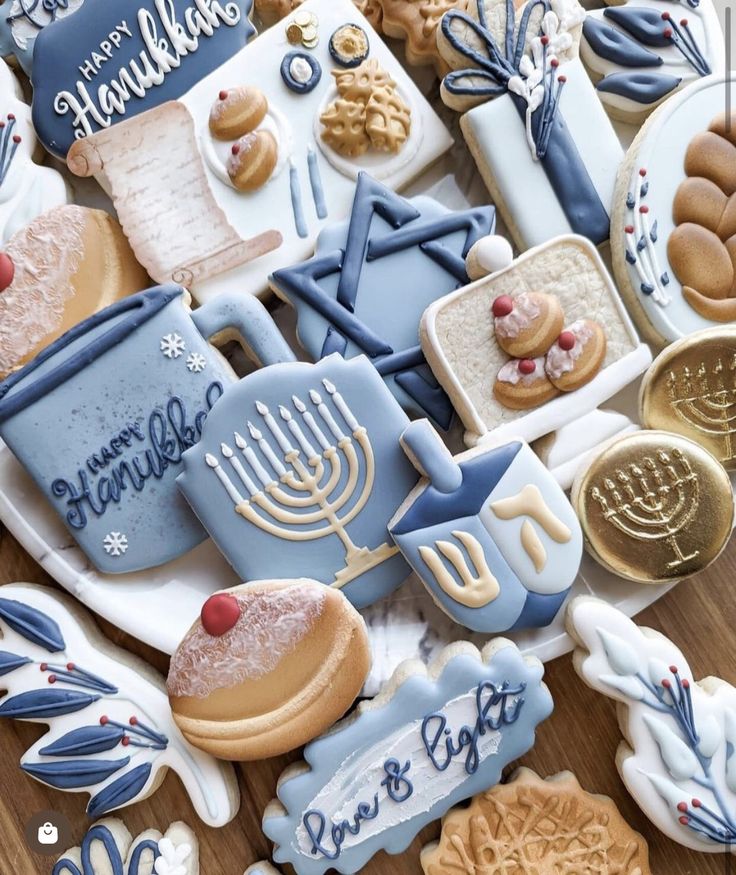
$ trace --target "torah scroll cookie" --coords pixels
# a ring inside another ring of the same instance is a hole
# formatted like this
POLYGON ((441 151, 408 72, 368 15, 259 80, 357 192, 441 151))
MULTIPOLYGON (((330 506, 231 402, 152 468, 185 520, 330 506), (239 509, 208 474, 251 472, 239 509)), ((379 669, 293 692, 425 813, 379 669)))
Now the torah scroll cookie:
POLYGON ((736 751, 736 688, 716 676, 696 681, 685 656, 676 645, 658 630, 640 627, 611 605, 599 599, 584 596, 573 599, 568 608, 567 629, 578 646, 574 654, 574 668, 589 687, 615 702, 622 738, 615 761, 627 790, 653 824, 672 840, 699 852, 732 854, 736 837, 736 781, 734 774, 736 751))
POLYGON ((451 810, 443 819, 440 840, 422 848, 420 860, 425 875, 446 875, 463 872, 482 872, 490 859, 499 872, 532 872, 536 875, 555 875, 567 871, 571 873, 617 873, 621 875, 650 875, 647 841, 631 828, 610 798, 585 792, 572 772, 564 772, 544 780, 530 769, 520 768, 506 781, 474 797, 468 807, 451 810))
POLYGON ((147 274, 137 262, 117 221, 105 212, 74 205, 63 205, 42 214, 8 240, 0 257, 0 378, 20 367, 67 330, 108 305, 149 285, 147 274))
POLYGON ((172 658, 167 685, 174 718, 185 737, 197 747, 223 759, 244 761, 274 757, 300 746, 325 731, 348 710, 359 693, 370 668, 371 658, 364 620, 341 593, 309 580, 254 582, 211 596, 203 607, 200 619, 192 626, 172 658))
POLYGON ((614 440, 577 475, 572 490, 572 500, 582 524, 587 547, 592 556, 615 574, 640 583, 655 584, 685 578, 703 570, 717 558, 728 543, 734 523, 734 503, 730 480, 724 468, 711 454, 689 439, 667 432, 646 430, 614 440))
POLYGON ((88 829, 79 846, 66 851, 56 862, 51 875, 143 875, 200 875, 199 850, 197 836, 190 827, 181 822, 172 823, 164 834, 155 829, 149 829, 133 838, 123 822, 116 818, 107 818, 97 822, 88 829))

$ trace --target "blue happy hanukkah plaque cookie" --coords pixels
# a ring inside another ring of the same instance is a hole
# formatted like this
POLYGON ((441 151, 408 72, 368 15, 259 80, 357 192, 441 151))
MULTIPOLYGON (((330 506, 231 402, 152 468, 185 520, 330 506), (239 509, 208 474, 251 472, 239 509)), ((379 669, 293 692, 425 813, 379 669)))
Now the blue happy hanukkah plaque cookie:
POLYGON ((58 20, 62 20, 80 9, 85 0, 7 0, 0 8, 0 54, 4 57, 15 57, 22 68, 27 74, 31 74, 33 57, 36 40, 41 31, 58 20))
POLYGON ((74 15, 54 22, 53 26, 41 30, 35 41, 33 71, 33 121, 39 137, 48 150, 63 158, 74 141, 178 97, 240 50, 255 33, 249 18, 253 0, 114 0, 87 0, 74 15))
POLYGON ((321 231, 314 258, 293 267, 276 271, 270 279, 274 290, 297 309, 299 340, 314 360, 336 352, 348 358, 365 353, 372 361, 398 401, 410 415, 428 416, 444 429, 449 428, 453 408, 427 366, 419 342, 419 323, 426 306, 468 282, 464 259, 475 242, 493 232, 495 224, 495 208, 485 206, 453 213, 427 197, 406 201, 364 173, 359 177, 350 220, 321 231))

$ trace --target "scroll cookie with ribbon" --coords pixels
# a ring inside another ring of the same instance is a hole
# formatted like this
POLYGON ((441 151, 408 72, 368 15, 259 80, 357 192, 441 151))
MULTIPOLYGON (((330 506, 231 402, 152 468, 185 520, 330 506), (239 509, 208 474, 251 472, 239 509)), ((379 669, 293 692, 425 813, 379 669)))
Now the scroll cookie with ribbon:
POLYGON ((379 849, 391 854, 403 853, 423 827, 442 816, 453 806, 497 783, 505 766, 532 748, 537 725, 552 713, 552 699, 542 680, 543 666, 537 659, 523 657, 517 647, 506 639, 495 639, 480 651, 466 641, 448 645, 428 668, 416 660, 401 664, 377 698, 359 706, 355 714, 306 747, 304 760, 283 773, 277 786, 278 797, 264 811, 263 830, 275 842, 274 861, 292 864, 299 875, 319 875, 333 868, 342 873, 358 872, 379 849))
POLYGON ((725 49, 723 30, 712 0, 698 0, 684 4, 674 0, 623 0, 586 12, 580 51, 581 57, 595 84, 596 90, 608 113, 612 118, 631 123, 642 123, 653 110, 677 91, 704 76, 724 73, 725 49))
POLYGON ((313 360, 337 351, 347 359, 362 353, 369 357, 402 407, 411 415, 430 416, 442 429, 448 429, 453 415, 452 406, 426 364, 419 342, 419 323, 426 306, 469 281, 465 261, 474 244, 486 239, 495 227, 494 207, 478 207, 453 213, 426 196, 405 200, 366 174, 359 175, 350 220, 327 227, 319 234, 315 256, 304 263, 275 271, 269 280, 276 293, 297 309, 299 340, 313 360), (413 278, 409 288, 405 282, 408 276, 413 278))
POLYGON ((638 377, 651 364, 651 352, 639 339, 608 272, 593 245, 583 237, 568 235, 531 249, 501 269, 431 304, 423 315, 420 328, 421 346, 434 375, 447 393, 466 430, 465 441, 472 447, 493 433, 495 444, 520 437, 530 442, 590 412, 638 377))
POLYGON ((454 9, 444 14, 438 33, 438 48, 452 71, 442 81, 442 96, 447 106, 464 113, 460 125, 490 194, 521 251, 562 234, 574 233, 587 236, 596 246, 608 240, 616 173, 623 156, 620 143, 577 53, 585 12, 576 0, 528 0, 516 9, 511 0, 469 0, 468 10, 454 9))
POLYGON ((146 798, 156 791, 170 768, 177 772, 200 818, 210 826, 224 826, 236 814, 239 803, 238 785, 231 766, 220 762, 189 745, 178 729, 171 714, 163 678, 141 660, 112 645, 101 635, 92 618, 69 598, 47 588, 28 584, 10 584, 0 588, 1 673, 6 694, 0 701, 0 719, 16 719, 46 725, 47 731, 21 757, 21 767, 25 774, 57 790, 88 793, 87 814, 93 819, 146 798))
POLYGON ((388 520, 418 480, 398 441, 409 421, 366 356, 346 360, 336 352, 316 364, 290 363, 255 371, 230 388, 208 416, 199 445, 184 455, 184 471, 176 480, 185 498, 242 580, 291 579, 306 573, 321 583, 341 589, 355 607, 362 608, 393 592, 411 572, 388 533, 388 520))
POLYGON ((733 126, 735 116, 725 117, 726 89, 734 90, 734 84, 724 75, 700 78, 668 100, 650 116, 632 145, 619 172, 612 222, 613 265, 619 288, 644 337, 659 347, 700 330, 736 319, 736 260, 732 254, 736 240, 736 173, 736 139, 733 126))
POLYGON ((616 873, 620 875, 650 875, 647 841, 631 828, 610 798, 585 792, 572 772, 564 772, 544 780, 530 769, 522 768, 515 772, 507 783, 498 785, 474 797, 469 806, 452 810, 443 820, 440 840, 424 847, 420 857, 424 875, 448 875, 458 873, 481 872, 490 864, 499 873, 505 870, 553 875, 563 872, 616 873))
POLYGON ((402 436, 402 446, 424 477, 399 509, 389 525, 390 533, 440 608, 457 622, 475 631, 487 633, 549 625, 560 609, 578 573, 583 549, 582 533, 576 516, 561 488, 526 443, 517 441, 492 449, 476 448, 453 458, 426 419, 413 422, 402 436))
POLYGON ((616 766, 629 792, 652 823, 676 843, 700 852, 714 854, 732 854, 736 833, 736 687, 714 676, 696 682, 686 658, 674 642, 657 630, 640 627, 608 603, 589 597, 578 597, 568 607, 567 628, 577 645, 574 657, 575 669, 589 687, 615 702, 623 739, 617 751, 616 766))
POLYGON ((360 615, 340 592, 308 579, 284 581, 257 581, 211 596, 204 605, 200 616, 184 638, 171 659, 167 685, 174 718, 186 738, 197 747, 223 759, 244 761, 268 758, 295 749, 324 732, 348 710, 358 696, 370 669, 371 655, 365 625, 360 615))
POLYGON ((148 829, 134 838, 121 820, 114 818, 107 818, 97 822, 88 829, 79 846, 66 851, 56 862, 51 875, 200 875, 198 838, 191 828, 182 822, 172 823, 164 834, 155 829, 148 829))

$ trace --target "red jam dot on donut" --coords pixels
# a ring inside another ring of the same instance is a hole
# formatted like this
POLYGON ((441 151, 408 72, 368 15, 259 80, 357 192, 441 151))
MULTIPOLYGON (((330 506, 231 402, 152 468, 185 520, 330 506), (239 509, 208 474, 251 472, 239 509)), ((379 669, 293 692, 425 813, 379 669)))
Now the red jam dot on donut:
POLYGON ((509 315, 513 310, 513 299, 508 295, 503 295, 494 300, 492 307, 493 316, 496 318, 502 318, 509 315))
POLYGON ((5 291, 13 282, 15 268, 12 259, 5 253, 0 253, 0 292, 5 291))
POLYGON ((232 595, 224 593, 214 595, 207 600, 202 608, 201 617, 202 624, 207 633, 214 637, 222 636, 236 625, 241 613, 237 599, 232 595))
POLYGON ((558 346, 564 351, 570 351, 575 347, 576 341, 575 335, 570 331, 563 331, 558 338, 558 346))
POLYGON ((524 375, 529 375, 533 374, 536 370, 536 364, 533 360, 529 359, 524 359, 519 362, 518 367, 519 371, 524 375))
POLYGON ((219 93, 219 98, 222 102, 228 98, 228 91, 226 90, 221 90, 219 93))
POLYGON ((236 156, 239 154, 240 150, 240 145, 236 143, 235 145, 234 143, 231 149, 232 155, 236 156))

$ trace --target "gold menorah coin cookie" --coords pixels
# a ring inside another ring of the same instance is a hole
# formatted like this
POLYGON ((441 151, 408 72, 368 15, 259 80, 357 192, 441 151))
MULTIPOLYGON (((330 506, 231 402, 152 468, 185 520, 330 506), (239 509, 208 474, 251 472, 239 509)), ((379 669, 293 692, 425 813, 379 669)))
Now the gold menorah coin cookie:
POLYGON ((724 326, 701 331, 686 337, 666 348, 656 359, 644 379, 640 396, 640 419, 645 428, 663 429, 680 434, 695 441, 708 450, 729 470, 736 470, 736 328, 724 326))
POLYGON ((721 464, 700 445, 682 436, 663 431, 643 431, 614 440, 577 477, 573 485, 572 500, 581 522, 588 550, 599 562, 617 575, 642 583, 662 583, 687 577, 703 570, 717 558, 727 544, 733 527, 734 505, 730 478, 721 464))

